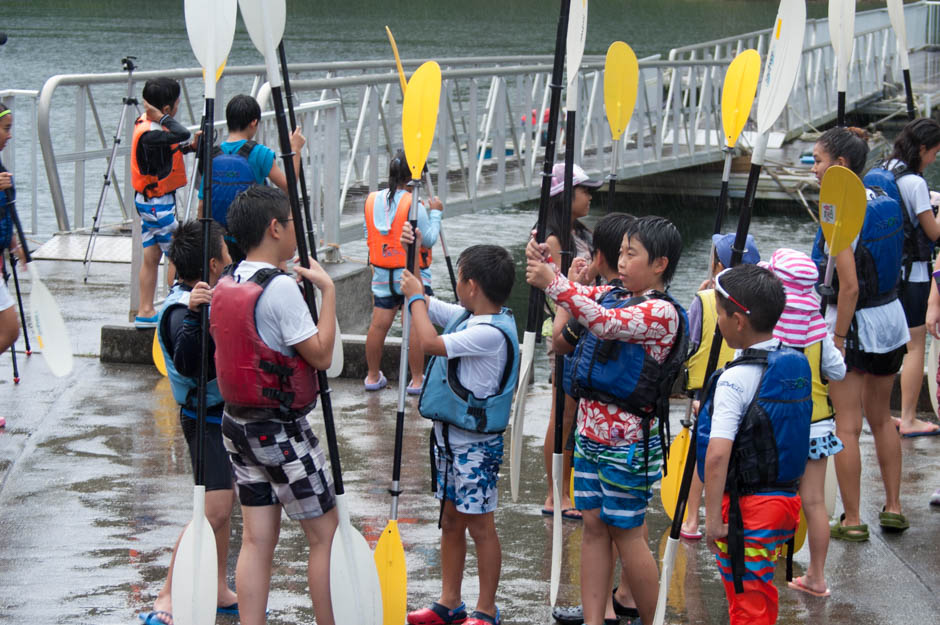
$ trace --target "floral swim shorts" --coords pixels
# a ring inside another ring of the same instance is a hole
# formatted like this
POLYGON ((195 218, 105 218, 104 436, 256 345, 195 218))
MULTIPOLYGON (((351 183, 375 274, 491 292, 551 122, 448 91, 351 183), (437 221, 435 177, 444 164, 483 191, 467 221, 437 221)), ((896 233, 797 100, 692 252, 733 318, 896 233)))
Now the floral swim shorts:
POLYGON ((503 455, 503 438, 500 433, 478 441, 449 442, 450 455, 440 440, 433 446, 437 480, 436 498, 451 500, 457 511, 466 514, 485 514, 496 510, 498 499, 498 474, 503 455))

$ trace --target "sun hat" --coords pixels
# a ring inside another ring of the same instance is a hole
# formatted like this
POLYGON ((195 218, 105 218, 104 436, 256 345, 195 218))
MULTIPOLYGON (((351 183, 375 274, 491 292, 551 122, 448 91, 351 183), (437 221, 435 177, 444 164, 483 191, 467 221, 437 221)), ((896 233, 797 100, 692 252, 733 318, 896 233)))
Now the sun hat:
POLYGON ((818 278, 818 269, 810 258, 804 253, 786 248, 780 248, 774 252, 769 262, 760 264, 773 272, 782 281, 786 295, 786 302, 784 310, 772 334, 787 346, 804 347, 823 339, 827 335, 826 325, 819 311, 820 303, 814 288, 818 278))
MULTIPOLYGON (((729 233, 727 234, 713 234, 712 240, 718 259, 725 268, 731 268, 732 247, 736 237, 736 233, 729 233)), ((741 261, 744 264, 757 264, 761 259, 756 243, 752 235, 748 234, 745 243, 745 249, 741 261)))
MULTIPOLYGON (((603 185, 603 181, 590 179, 584 171, 579 165, 574 164, 572 171, 572 188, 579 186, 583 186, 596 189, 603 185)), ((552 173, 552 183, 550 192, 550 196, 555 196, 561 193, 564 188, 564 172, 565 168, 564 163, 556 163, 553 168, 552 173)))

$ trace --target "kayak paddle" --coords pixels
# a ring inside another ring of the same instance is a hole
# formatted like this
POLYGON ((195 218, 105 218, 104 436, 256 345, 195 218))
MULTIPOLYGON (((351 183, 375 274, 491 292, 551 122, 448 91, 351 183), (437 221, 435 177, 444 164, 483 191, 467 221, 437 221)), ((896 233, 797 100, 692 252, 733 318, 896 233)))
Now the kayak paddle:
MULTIPOLYGON (((573 175, 576 121, 576 112, 578 104, 578 76, 586 38, 588 0, 573 0, 570 5, 566 46, 566 143, 564 173, 564 184, 561 223, 566 225, 558 234, 562 250, 561 259, 553 259, 559 263, 562 275, 567 275, 570 266, 571 230, 567 225, 571 220, 571 210, 573 191, 573 175)), ((554 446, 552 459, 553 517, 552 552, 550 592, 550 604, 555 605, 560 582, 562 547, 562 516, 563 468, 563 418, 565 402, 565 395, 562 382, 564 375, 564 356, 556 353, 554 365, 555 394, 554 399, 555 412, 554 435, 554 446)))
POLYGON ((906 102, 908 119, 912 121, 916 117, 910 74, 910 63, 907 42, 903 0, 887 0, 887 7, 890 20, 896 35, 899 58, 902 71, 906 95, 906 102))
POLYGON ((154 338, 152 342, 152 359, 155 366, 160 374, 165 377, 168 375, 164 355, 159 343, 158 334, 160 328, 156 328, 154 332, 154 338))
POLYGON ((836 55, 837 63, 837 90, 838 94, 837 107, 837 125, 843 128, 846 124, 845 119, 846 95, 849 63, 854 41, 855 0, 829 0, 828 13, 830 39, 836 55))
MULTIPOLYGON (((174 564, 171 589, 174 623, 181 625, 198 625, 215 623, 217 584, 217 553, 214 533, 205 513, 205 445, 209 357, 208 340, 209 315, 208 306, 203 304, 200 308, 201 322, 200 335, 201 363, 197 391, 197 440, 195 484, 193 494, 193 517, 180 540, 174 564)), ((211 156, 214 112, 217 82, 233 42, 236 16, 236 0, 185 0, 184 9, 187 32, 193 52, 204 71, 205 124, 199 148, 204 152, 205 180, 211 180, 212 174, 211 156)), ((206 209, 201 217, 202 231, 203 259, 201 279, 208 284, 209 278, 210 218, 206 209)), ((205 185, 205 207, 211 206, 211 185, 205 185)))
MULTIPOLYGON (((408 363, 408 351, 411 326, 410 307, 405 303, 402 311, 403 327, 399 374, 399 388, 397 409, 392 480, 390 489, 391 499, 389 520, 376 545, 375 560, 378 570, 384 604, 384 625, 399 625, 404 622, 407 610, 407 571, 405 557, 397 522, 403 440, 404 416, 408 363)), ((417 210, 421 177, 432 143, 438 115, 441 86, 441 70, 436 62, 428 61, 420 66, 412 75, 404 95, 402 118, 402 136, 406 158, 412 174, 413 186, 409 220, 413 229, 417 227, 417 210)), ((416 244, 410 244, 407 251, 407 267, 412 273, 415 269, 416 244)))
MULTIPOLYGON (((333 415, 329 383, 325 371, 317 370, 320 398, 334 484, 338 524, 332 540, 330 558, 330 585, 331 603, 335 622, 357 625, 372 625, 379 620, 381 612, 381 598, 376 571, 367 542, 351 524, 342 477, 341 463, 333 415)), ((277 66, 276 47, 282 38, 286 21, 286 5, 284 0, 239 0, 239 6, 251 40, 264 57, 275 113, 292 217, 296 224, 303 224, 288 128, 281 92, 282 81, 277 66)), ((294 229, 300 265, 308 269, 310 256, 317 258, 316 246, 309 248, 301 226, 294 229)), ((308 280, 302 280, 304 296, 315 325, 319 320, 313 286, 308 280)))
MULTIPOLYGON (((510 443, 510 483, 512 500, 517 502, 521 466, 522 440, 527 387, 532 378, 536 333, 539 327, 540 312, 544 302, 544 293, 535 287, 530 287, 526 325, 521 353, 520 371, 513 409, 510 443)), ((557 30, 554 58, 550 86, 551 94, 539 206, 536 230, 536 241, 541 243, 545 239, 548 205, 550 196, 552 172, 555 156, 555 149, 565 55, 565 47, 568 25, 570 0, 562 0, 557 30)))
POLYGON ((639 74, 638 62, 635 53, 625 42, 616 41, 609 46, 606 57, 604 75, 604 95, 605 109, 612 137, 611 156, 611 171, 609 181, 607 212, 611 212, 614 201, 619 155, 620 141, 629 124, 636 103, 639 74))
POLYGON ((824 281, 819 293, 830 292, 835 266, 835 259, 838 254, 849 247, 858 235, 863 225, 867 206, 866 193, 863 184, 856 174, 846 167, 835 165, 828 168, 822 178, 819 197, 819 217, 820 227, 829 249, 829 253, 824 281))

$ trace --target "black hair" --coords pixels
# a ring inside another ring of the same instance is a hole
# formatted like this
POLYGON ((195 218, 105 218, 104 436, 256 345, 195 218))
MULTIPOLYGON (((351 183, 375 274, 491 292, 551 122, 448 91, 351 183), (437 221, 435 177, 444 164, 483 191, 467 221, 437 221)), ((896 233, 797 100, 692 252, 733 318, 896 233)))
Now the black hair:
POLYGON ((3 113, 10 110, 9 107, 8 107, 0 101, 0 113, 3 113))
POLYGON ((276 187, 254 185, 237 194, 228 210, 227 220, 228 232, 235 239, 237 244, 247 253, 259 246, 263 239, 266 229, 273 219, 285 224, 291 217, 291 211, 287 195, 276 187))
POLYGON ((601 218, 594 227, 592 241, 593 252, 601 254, 610 268, 616 269, 618 265, 619 255, 622 242, 631 222, 636 218, 632 215, 625 213, 610 213, 601 218))
POLYGON ((773 272, 757 265, 741 264, 720 274, 719 282, 721 287, 741 305, 739 305, 724 296, 716 289, 717 302, 729 317, 734 313, 745 313, 740 306, 748 308, 749 313, 745 315, 754 331, 762 333, 773 331, 786 304, 786 296, 782 282, 773 272))
POLYGON ((474 280, 481 288, 486 297, 494 304, 501 306, 505 303, 511 292, 515 276, 515 267, 512 257, 506 249, 497 245, 479 244, 468 247, 462 251, 457 261, 457 266, 460 277, 464 280, 474 280))
POLYGON ((143 99, 150 104, 161 111, 166 106, 173 106, 180 96, 181 89, 178 82, 168 77, 161 77, 147 80, 144 86, 142 93, 143 99))
MULTIPOLYGON (((201 279, 203 264, 203 244, 202 225, 199 220, 190 220, 180 224, 174 234, 167 254, 176 269, 177 274, 180 279, 187 282, 201 279)), ((222 262, 222 251, 224 231, 218 222, 212 221, 209 226, 209 257, 222 262)))
POLYGON ((668 287, 676 270, 677 265, 681 256, 682 246, 681 236, 675 226, 667 218, 650 215, 634 219, 628 226, 626 236, 630 239, 636 238, 646 250, 651 264, 657 259, 663 257, 667 258, 668 263, 662 276, 663 285, 668 287))
POLYGON ((921 163, 920 150, 922 146, 929 150, 940 144, 940 123, 931 118, 920 118, 908 123, 902 130, 895 140, 893 150, 888 160, 897 159, 905 163, 913 172, 921 172, 921 163))
POLYGON ((863 175, 869 150, 869 146, 867 142, 868 134, 862 129, 854 127, 834 127, 824 132, 817 141, 825 152, 833 159, 843 157, 846 161, 850 170, 860 177, 863 175))
POLYGON ((226 107, 226 121, 229 131, 239 132, 246 129, 252 122, 261 118, 261 109, 258 103, 253 97, 243 94, 238 94, 229 101, 226 107))
POLYGON ((388 202, 390 206, 394 197, 400 185, 412 180, 412 175, 404 151, 399 149, 389 164, 388 195, 388 202))

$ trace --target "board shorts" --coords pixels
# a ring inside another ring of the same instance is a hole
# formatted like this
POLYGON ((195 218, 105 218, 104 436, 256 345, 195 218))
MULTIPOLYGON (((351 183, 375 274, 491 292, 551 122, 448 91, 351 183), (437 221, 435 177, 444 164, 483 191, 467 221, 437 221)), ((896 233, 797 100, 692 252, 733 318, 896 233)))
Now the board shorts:
MULTIPOLYGON (((458 512, 466 514, 486 514, 496 510, 498 502, 498 475, 503 456, 503 434, 496 434, 481 441, 450 445, 450 453, 448 457, 447 448, 438 442, 432 446, 436 472, 436 499, 451 501, 458 512)), ((431 435, 433 440, 435 436, 433 429, 431 435)))
POLYGON ((845 356, 845 363, 847 370, 867 374, 880 376, 895 375, 900 369, 907 350, 905 344, 900 347, 887 353, 873 353, 850 349, 846 349, 845 356))
POLYGON ((147 200, 142 194, 138 193, 135 196, 135 205, 141 220, 141 232, 142 248, 147 248, 158 244, 164 253, 168 250, 173 234, 178 227, 178 222, 175 215, 175 194, 169 194, 147 200))
POLYGON ((242 506, 264 506, 280 504, 290 519, 298 520, 318 518, 336 506, 336 502, 331 479, 325 468, 325 454, 305 417, 287 422, 263 419, 258 420, 236 417, 224 412, 222 424, 222 432, 224 444, 231 460, 239 500, 242 506))
POLYGON ((930 281, 925 282, 909 282, 902 284, 899 290, 899 298, 905 313, 908 328, 912 328, 925 325, 927 304, 930 288, 930 281))
POLYGON ((579 510, 600 509, 600 518, 605 524, 624 529, 639 527, 644 523, 646 510, 652 495, 652 487, 661 477, 662 459, 658 424, 651 428, 648 446, 649 464, 645 472, 644 447, 642 442, 624 446, 610 446, 593 441, 580 434, 576 436, 573 462, 575 507, 579 510))
MULTIPOLYGON (((375 308, 390 310, 395 310, 403 305, 404 301, 404 295, 391 295, 381 296, 373 294, 375 308)), ((433 290, 430 286, 424 285, 424 291, 426 296, 433 296, 434 294, 433 290)))
POLYGON ((15 303, 9 291, 5 282, 0 281, 0 311, 6 310, 12 307, 15 303))
MULTIPOLYGON (((206 491, 229 490, 233 489, 233 481, 232 466, 223 442, 221 424, 207 421, 205 428, 204 467, 204 483, 206 491)), ((189 450, 194 477, 197 471, 196 460, 197 431, 198 425, 197 420, 191 417, 180 414, 180 422, 189 450)))

